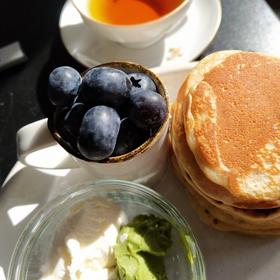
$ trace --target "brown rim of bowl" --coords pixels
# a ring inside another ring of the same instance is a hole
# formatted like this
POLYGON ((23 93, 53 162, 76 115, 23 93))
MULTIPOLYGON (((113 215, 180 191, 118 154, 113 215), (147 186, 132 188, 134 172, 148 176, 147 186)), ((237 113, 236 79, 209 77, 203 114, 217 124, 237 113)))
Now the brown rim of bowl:
POLYGON ((154 144, 153 143, 159 139, 168 122, 170 113, 170 108, 169 97, 165 87, 160 79, 150 70, 139 64, 134 63, 130 62, 123 62, 119 61, 115 62, 104 63, 91 68, 82 73, 82 76, 84 76, 86 72, 93 68, 100 67, 110 67, 122 70, 127 73, 140 72, 145 74, 151 78, 155 82, 158 92, 164 99, 166 103, 167 107, 167 113, 165 119, 162 124, 155 133, 151 137, 138 147, 130 152, 122 155, 113 157, 109 157, 105 159, 100 161, 96 161, 90 160, 86 158, 77 150, 73 149, 71 145, 61 137, 54 127, 53 120, 52 118, 48 118, 48 127, 54 139, 68 152, 72 155, 79 159, 89 162, 106 163, 113 163, 125 161, 141 154, 154 144))

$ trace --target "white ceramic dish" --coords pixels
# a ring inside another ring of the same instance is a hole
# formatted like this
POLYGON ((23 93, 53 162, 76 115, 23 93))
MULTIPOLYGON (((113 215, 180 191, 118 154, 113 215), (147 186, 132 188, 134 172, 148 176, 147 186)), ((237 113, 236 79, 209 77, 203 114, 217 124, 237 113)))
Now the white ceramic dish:
POLYGON ((80 15, 74 7, 68 0, 65 4, 62 10, 59 23, 62 40, 69 53, 78 61, 87 67, 92 67, 98 64, 110 61, 117 61, 124 60, 138 63, 150 67, 166 66, 166 64, 176 64, 182 61, 186 62, 191 61, 197 57, 211 42, 215 36, 220 25, 222 13, 220 0, 193 0, 189 9, 186 13, 186 19, 163 39, 148 47, 138 49, 125 47, 117 43, 111 42, 95 34, 85 26, 80 15))
MULTIPOLYGON (((265 279, 274 280, 279 280, 280 246, 280 239, 272 238, 261 238, 251 237, 230 233, 219 232, 203 224, 191 208, 185 194, 184 188, 173 174, 171 166, 163 177, 164 178, 153 188, 170 200, 186 218, 191 227, 193 232, 197 239, 204 257, 205 261, 208 280, 224 279, 229 280, 243 279, 250 280, 261 280, 265 279)), ((58 193, 65 190, 68 186, 87 181, 88 177, 81 169, 49 170, 38 170, 26 167, 17 162, 3 185, 4 189, 0 196, 0 280, 5 279, 2 272, 7 273, 10 258, 16 242, 24 227, 31 217, 34 210, 43 205, 52 198, 56 197, 58 193)), ((179 86, 192 66, 191 64, 184 67, 169 69, 161 69, 160 75, 169 90, 171 95, 174 99, 179 86)))
MULTIPOLYGON (((192 1, 193 0, 184 0, 176 7, 163 16, 157 19, 146 22, 130 24, 131 25, 120 25, 107 23, 94 19, 91 15, 88 8, 88 0, 70 0, 79 13, 84 23, 92 33, 96 35, 97 33, 101 36, 106 38, 111 41, 118 43, 126 47, 137 48, 142 48, 150 46, 162 38, 172 29, 183 20, 185 19, 186 13, 192 1)), ((125 13, 131 13, 130 8, 125 13)))

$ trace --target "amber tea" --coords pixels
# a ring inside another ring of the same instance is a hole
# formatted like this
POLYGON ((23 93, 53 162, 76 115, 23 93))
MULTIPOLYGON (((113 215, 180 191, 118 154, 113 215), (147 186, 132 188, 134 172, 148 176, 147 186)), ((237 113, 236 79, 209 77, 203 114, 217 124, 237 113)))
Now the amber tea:
POLYGON ((117 25, 129 25, 143 23, 157 19, 165 15, 173 10, 181 4, 185 0, 89 0, 88 5, 89 13, 92 18, 98 21, 105 23, 117 25))

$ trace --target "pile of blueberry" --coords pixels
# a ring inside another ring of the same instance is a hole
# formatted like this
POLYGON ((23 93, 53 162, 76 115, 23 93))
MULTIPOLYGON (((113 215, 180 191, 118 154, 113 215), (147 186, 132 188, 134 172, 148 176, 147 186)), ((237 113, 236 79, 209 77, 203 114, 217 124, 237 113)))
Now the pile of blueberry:
POLYGON ((67 142, 71 147, 85 158, 89 160, 98 161, 103 160, 111 156, 117 156, 125 154, 135 149, 143 143, 156 132, 166 118, 167 110, 167 106, 163 97, 157 92, 157 88, 154 82, 146 75, 142 73, 130 73, 128 74, 121 70, 108 67, 98 67, 88 70, 82 78, 76 70, 67 66, 63 66, 55 69, 49 74, 49 88, 48 93, 50 101, 55 107, 55 111, 52 117, 52 122, 55 129, 66 143, 67 142))

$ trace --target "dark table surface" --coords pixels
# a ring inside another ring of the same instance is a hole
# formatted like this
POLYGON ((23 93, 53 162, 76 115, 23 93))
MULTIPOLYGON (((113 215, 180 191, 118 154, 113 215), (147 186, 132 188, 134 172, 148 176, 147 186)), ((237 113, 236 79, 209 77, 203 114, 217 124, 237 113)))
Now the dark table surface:
MULTIPOLYGON (((59 16, 65 0, 52 0, 42 1, 34 0, 22 1, 18 0, 8 1, 2 0, 0 4, 0 47, 4 46, 15 41, 19 41, 28 57, 27 63, 11 68, 0 73, 0 184, 2 184, 9 171, 16 162, 16 131, 21 127, 29 123, 45 117, 48 111, 49 102, 46 98, 46 85, 49 71, 55 67, 62 65, 71 65, 80 71, 84 70, 83 66, 76 62, 66 51, 60 39, 58 27, 59 16)), ((257 51, 280 56, 280 24, 279 19, 280 1, 248 0, 222 0, 223 17, 221 25, 217 35, 212 43, 198 59, 214 51, 225 49, 237 49, 257 51)))

